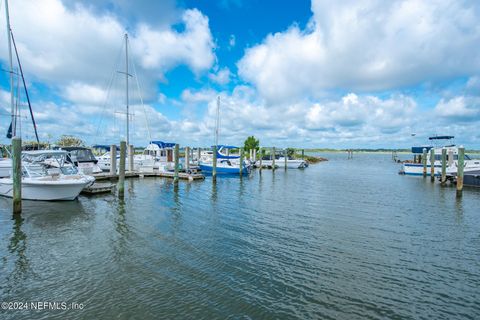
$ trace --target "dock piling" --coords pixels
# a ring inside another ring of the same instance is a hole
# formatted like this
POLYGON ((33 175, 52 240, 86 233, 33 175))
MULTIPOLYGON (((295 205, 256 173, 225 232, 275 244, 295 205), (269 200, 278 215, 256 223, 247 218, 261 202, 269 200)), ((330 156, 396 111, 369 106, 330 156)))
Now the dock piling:
POLYGON ((464 160, 465 150, 463 146, 460 146, 458 149, 457 173, 457 184, 456 188, 457 192, 456 193, 457 197, 461 197, 462 195, 463 188, 464 170, 464 160))
POLYGON ((22 210, 22 175, 21 162, 22 140, 20 137, 12 137, 12 157, 13 191, 13 214, 20 214, 22 210))
POLYGON ((276 154, 275 147, 273 147, 272 150, 272 156, 271 154, 272 160, 272 170, 275 171, 275 162, 276 158, 275 160, 276 154))
POLYGON ((201 154, 201 149, 202 148, 198 147, 197 152, 197 162, 199 163, 200 162, 201 154))
POLYGON ((423 166, 423 177, 426 177, 427 173, 427 149, 425 148, 423 148, 422 160, 423 166))
POLYGON ((175 144, 174 155, 174 183, 178 183, 179 177, 179 145, 177 144, 175 144))
POLYGON ((257 155, 257 151, 255 147, 253 150, 253 162, 251 163, 255 164, 256 162, 257 155))
POLYGON ((434 182, 435 176, 435 152, 434 148, 431 148, 430 151, 430 168, 431 182, 434 182))
POLYGON ((239 173, 241 177, 243 173, 243 166, 244 156, 244 152, 243 148, 240 148, 239 153, 240 151, 240 156, 239 169, 239 173))
POLYGON ((212 177, 213 181, 216 181, 217 171, 217 146, 214 146, 213 149, 212 170, 212 177))
POLYGON ((301 158, 303 161, 304 159, 304 151, 306 150, 302 149, 301 158))
POLYGON ((120 156, 119 171, 118 190, 118 194, 120 198, 124 198, 125 182, 125 174, 126 154, 126 141, 121 141, 120 144, 120 156))
POLYGON ((117 152, 116 145, 111 145, 110 148, 110 174, 111 176, 115 176, 116 175, 117 167, 117 152))
POLYGON ((287 170, 287 147, 284 151, 284 169, 287 170))
POLYGON ((263 150, 261 147, 259 150, 260 157, 259 162, 259 172, 261 175, 262 171, 262 166, 263 150))
POLYGON ((129 145, 128 148, 129 164, 129 168, 128 168, 130 172, 133 172, 134 170, 134 147, 133 145, 129 145))
POLYGON ((187 170, 187 172, 190 168, 190 149, 187 145, 187 147, 185 147, 185 170, 187 170))
POLYGON ((445 185, 446 181, 446 160, 447 150, 444 148, 442 148, 442 152, 441 161, 442 165, 441 178, 441 184, 444 185, 445 185))

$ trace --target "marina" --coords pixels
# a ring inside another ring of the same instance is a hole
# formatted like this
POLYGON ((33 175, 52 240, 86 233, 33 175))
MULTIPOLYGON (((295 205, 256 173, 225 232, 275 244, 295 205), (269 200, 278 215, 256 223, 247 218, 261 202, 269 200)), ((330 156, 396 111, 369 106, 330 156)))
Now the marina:
POLYGON ((208 175, 204 181, 175 184, 170 178, 126 179, 125 198, 119 201, 114 193, 95 197, 80 196, 76 201, 56 203, 24 201, 21 218, 11 219, 10 200, 0 197, 0 218, 1 294, 4 300, 63 300, 85 304, 83 310, 46 312, 3 312, 2 319, 13 319, 30 314, 38 319, 91 318, 109 318, 114 311, 126 318, 223 318, 227 316, 257 318, 349 318, 356 314, 363 318, 448 318, 461 313, 462 318, 473 319, 479 314, 480 276, 476 270, 480 255, 478 244, 480 189, 466 187, 462 198, 455 197, 455 188, 442 186, 427 179, 397 175, 398 164, 391 161, 389 154, 357 154, 350 161, 344 153, 320 154, 330 160, 302 170, 257 170, 244 179, 223 177, 214 183, 208 175), (376 175, 367 174, 375 169, 376 175))
POLYGON ((319 0, 299 1, 184 1, 0 0, 0 44, 0 242, 0 319, 451 319, 472 320, 480 317, 480 66, 478 56, 480 4, 470 0, 458 2, 409 0, 336 2, 319 0))

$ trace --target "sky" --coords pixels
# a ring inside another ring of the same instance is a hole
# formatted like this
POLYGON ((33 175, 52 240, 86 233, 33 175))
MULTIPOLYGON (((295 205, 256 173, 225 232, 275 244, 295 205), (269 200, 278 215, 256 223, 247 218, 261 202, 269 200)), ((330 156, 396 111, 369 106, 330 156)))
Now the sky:
MULTIPOLYGON (((81 138, 88 144, 118 144, 126 135, 125 34, 128 34, 129 70, 130 142, 138 146, 146 146, 150 140, 176 142, 184 146, 208 146, 213 145, 217 97, 220 97, 220 118, 219 143, 241 145, 248 136, 254 135, 263 146, 310 148, 405 148, 425 143, 430 135, 455 135, 457 144, 480 150, 480 2, 472 0, 353 0, 337 1, 315 0, 164 0, 160 1, 96 0, 17 0, 9 2, 11 27, 15 38, 41 140, 54 142, 62 135, 73 135, 81 138)), ((9 143, 6 134, 10 121, 10 94, 5 7, 5 0, 0 0, 0 133, 0 143, 9 143)), ((34 135, 24 93, 14 77, 20 112, 18 128, 23 140, 34 140, 34 135)))

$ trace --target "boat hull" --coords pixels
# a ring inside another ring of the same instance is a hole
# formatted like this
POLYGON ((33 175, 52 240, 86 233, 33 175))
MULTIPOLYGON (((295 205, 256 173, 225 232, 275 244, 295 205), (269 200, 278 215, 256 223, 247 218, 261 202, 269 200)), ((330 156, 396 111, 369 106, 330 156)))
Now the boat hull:
MULTIPOLYGON (((227 167, 217 166, 216 170, 217 174, 221 174, 238 175, 240 174, 240 169, 238 166, 237 168, 233 167, 227 167)), ((213 166, 209 164, 200 164, 199 166, 202 172, 203 173, 207 173, 211 174, 213 170, 213 166)), ((249 172, 249 168, 245 166, 244 167, 242 171, 242 175, 247 175, 249 172)))
MULTIPOLYGON (((22 200, 29 200, 58 201, 65 200, 73 200, 78 197, 78 196, 83 189, 94 182, 94 177, 81 177, 77 179, 73 177, 60 180, 44 180, 30 179, 26 178, 22 179, 22 200)), ((8 197, 13 197, 13 181, 9 178, 0 179, 0 195, 8 197)))

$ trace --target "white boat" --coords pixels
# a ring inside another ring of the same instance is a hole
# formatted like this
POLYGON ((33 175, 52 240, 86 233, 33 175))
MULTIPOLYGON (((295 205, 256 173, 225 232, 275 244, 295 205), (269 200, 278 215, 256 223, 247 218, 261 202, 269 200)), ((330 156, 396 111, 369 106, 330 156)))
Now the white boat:
MULTIPOLYGON (((76 167, 69 166, 65 166, 67 152, 60 150, 41 150, 37 151, 26 151, 22 152, 22 167, 23 171, 22 182, 22 200, 44 200, 48 201, 59 200, 74 200, 84 188, 92 184, 95 180, 93 177, 79 173, 76 167), (57 161, 55 166, 49 165, 52 161, 57 161)), ((8 197, 13 197, 13 178, 2 178, 0 181, 0 195, 8 197)))
MULTIPOLYGON (((308 167, 308 162, 304 160, 300 159, 294 159, 290 157, 287 157, 287 169, 302 169, 308 167)), ((283 156, 279 156, 277 155, 275 159, 275 167, 278 168, 284 168, 285 166, 285 157, 283 156)), ((273 167, 273 159, 271 159, 271 156, 265 156, 262 160, 262 166, 265 167, 273 167)), ((256 166, 260 166, 260 161, 258 160, 257 159, 256 166)))
MULTIPOLYGON (((441 175, 441 169, 442 165, 441 161, 442 153, 442 149, 446 149, 447 157, 447 174, 451 174, 456 173, 458 162, 458 147, 452 144, 448 145, 442 146, 432 146, 432 145, 416 147, 412 147, 412 153, 420 157, 423 153, 423 149, 426 149, 427 153, 426 165, 427 169, 426 175, 431 176, 431 167, 434 166, 434 175, 437 176, 441 175), (433 165, 430 160, 430 150, 434 149, 435 159, 433 165)), ((423 175, 423 165, 422 161, 403 163, 400 173, 407 175, 414 175, 419 176, 423 175)), ((466 172, 474 170, 480 170, 480 160, 476 159, 472 159, 467 155, 465 155, 464 162, 464 169, 466 172)), ((434 141, 450 140, 454 138, 453 136, 435 136, 428 139, 434 141)))
MULTIPOLYGON (((221 145, 217 147, 217 157, 216 172, 219 174, 231 174, 240 175, 240 156, 231 156, 226 150, 234 149, 238 149, 238 147, 221 145)), ((199 167, 202 172, 211 173, 213 170, 213 151, 211 160, 207 155, 202 162, 200 160, 199 167)), ((242 174, 247 174, 251 171, 251 166, 248 161, 244 160, 242 166, 242 174)))
POLYGON ((12 160, 9 158, 4 158, 0 159, 0 178, 9 177, 11 172, 12 166, 12 160))

